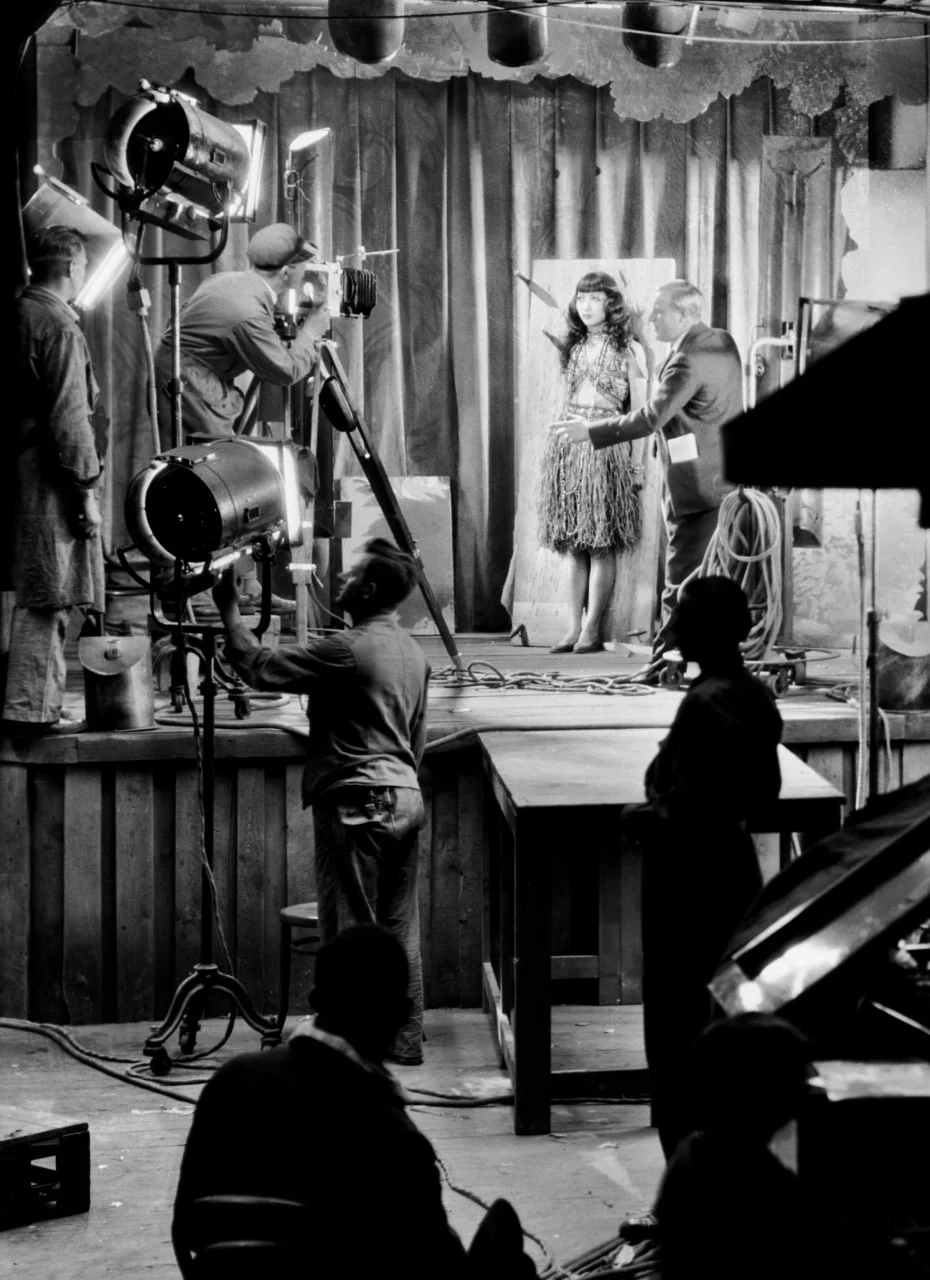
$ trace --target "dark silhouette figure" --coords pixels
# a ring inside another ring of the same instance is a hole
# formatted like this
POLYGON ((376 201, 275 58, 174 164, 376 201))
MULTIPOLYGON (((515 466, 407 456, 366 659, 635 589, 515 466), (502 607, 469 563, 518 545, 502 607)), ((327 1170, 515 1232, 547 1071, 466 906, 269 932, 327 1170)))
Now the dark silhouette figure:
POLYGON ((178 1256, 200 1247, 192 1203, 200 1197, 241 1194, 302 1201, 307 1207, 307 1224, 301 1246, 299 1273, 364 1280, 397 1272, 413 1279, 529 1280, 537 1271, 522 1249, 522 1230, 509 1202, 497 1200, 483 1220, 468 1253, 447 1221, 434 1149, 407 1115, 404 1096, 383 1063, 410 1011, 407 958, 401 943, 382 926, 367 924, 346 929, 318 952, 311 1003, 317 1017, 303 1020, 286 1044, 269 1052, 242 1054, 226 1062, 203 1089, 187 1141, 175 1204, 172 1234, 178 1256))
POLYGON ((693 579, 682 588, 674 622, 682 656, 699 664, 701 673, 683 698, 669 732, 646 773, 647 803, 625 814, 625 828, 643 849, 643 989, 645 1046, 652 1091, 654 1120, 667 1158, 690 1127, 680 1086, 681 1061, 689 1045, 712 1017, 712 999, 707 988, 728 941, 762 885, 755 848, 746 827, 746 817, 756 806, 776 800, 781 786, 777 752, 782 725, 772 694, 745 669, 739 646, 750 630, 750 615, 744 594, 736 583, 720 576, 693 579))
POLYGON ((773 1136, 799 1113, 806 1094, 810 1048, 804 1036, 790 1024, 772 1015, 748 1014, 710 1024, 695 1041, 686 1061, 697 1129, 680 1142, 666 1169, 655 1206, 656 1234, 662 1249, 662 1280, 711 1275, 717 1280, 805 1280, 816 1275, 847 1274, 824 1269, 827 1226, 822 1217, 818 1219, 797 1178, 768 1148, 773 1136))

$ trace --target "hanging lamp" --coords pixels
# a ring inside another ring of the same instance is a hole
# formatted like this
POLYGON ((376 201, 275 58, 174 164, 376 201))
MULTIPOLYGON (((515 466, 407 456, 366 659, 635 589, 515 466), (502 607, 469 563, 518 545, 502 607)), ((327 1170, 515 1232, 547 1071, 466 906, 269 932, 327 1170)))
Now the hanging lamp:
POLYGON ((684 51, 686 41, 677 37, 684 33, 698 14, 699 5, 647 3, 638 0, 629 0, 624 6, 622 41, 624 46, 638 62, 655 69, 672 67, 679 61, 684 51))
POLYGON ((404 0, 329 0, 328 13, 328 28, 333 44, 338 51, 362 63, 371 64, 383 63, 394 57, 403 44, 405 25, 404 0))
POLYGON ((487 40, 488 54, 491 60, 503 66, 518 67, 529 65, 538 61, 546 55, 548 46, 547 18, 545 8, 535 0, 490 0, 491 6, 487 16, 487 40))

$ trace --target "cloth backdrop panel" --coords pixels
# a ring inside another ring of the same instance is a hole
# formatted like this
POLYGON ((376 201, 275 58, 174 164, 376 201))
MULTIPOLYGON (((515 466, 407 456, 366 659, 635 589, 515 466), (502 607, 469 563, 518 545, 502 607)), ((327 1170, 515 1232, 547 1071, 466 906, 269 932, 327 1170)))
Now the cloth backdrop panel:
MULTIPOLYGON (((341 79, 320 70, 296 75, 275 95, 259 93, 247 107, 226 108, 189 84, 206 109, 225 119, 265 118, 270 130, 259 224, 286 215, 281 178, 287 142, 301 129, 330 124, 336 134, 332 251, 398 247, 397 258, 373 259, 381 298, 370 320, 339 325, 349 377, 363 376, 363 399, 374 442, 390 472, 449 475, 455 497, 457 624, 461 630, 505 624, 497 602, 512 546, 515 494, 514 402, 520 392, 528 319, 528 290, 512 273, 529 274, 533 259, 555 256, 562 243, 597 257, 671 257, 681 270, 699 258, 689 247, 688 203, 703 199, 706 183, 686 179, 694 126, 617 119, 608 90, 583 86, 571 79, 498 82, 471 75, 438 84, 392 72, 376 81, 341 79)), ((97 356, 113 426, 111 473, 114 541, 120 541, 124 488, 151 452, 139 328, 119 289, 91 322, 97 356)), ((700 270, 729 301, 745 292, 746 272, 733 272, 734 222, 752 224, 754 182, 743 170, 758 165, 759 136, 754 127, 765 88, 755 85, 730 102, 713 105, 719 122, 699 125, 721 141, 715 162, 712 145, 701 162, 716 193, 713 218, 729 220, 730 234, 701 234, 702 252, 713 259, 700 270), (734 210, 733 184, 745 189, 745 209, 734 210)), ((90 180, 89 161, 102 158, 107 123, 122 99, 112 92, 81 112, 78 132, 59 150, 66 165, 63 176, 106 211, 107 202, 90 180)), ((224 257, 211 268, 183 269, 182 299, 208 270, 243 267, 249 230, 234 226, 224 257)), ((167 320, 166 271, 154 268, 145 273, 153 299, 151 323, 156 342, 167 320)), ((729 321, 744 351, 749 337, 729 321)), ((356 468, 352 456, 340 460, 344 470, 356 468)), ((728 323, 729 314, 711 315, 715 323, 728 323)))

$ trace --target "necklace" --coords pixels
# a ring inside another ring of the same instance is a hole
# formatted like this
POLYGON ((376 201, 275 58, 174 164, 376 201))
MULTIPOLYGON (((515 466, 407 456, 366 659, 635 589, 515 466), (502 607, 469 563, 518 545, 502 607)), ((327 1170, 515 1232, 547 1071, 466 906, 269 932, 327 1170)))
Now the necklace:
POLYGON ((598 371, 606 346, 606 335, 603 331, 599 334, 589 335, 583 343, 583 350, 585 365, 590 374, 592 370, 598 371), (593 335, 594 341, 590 341, 593 335))

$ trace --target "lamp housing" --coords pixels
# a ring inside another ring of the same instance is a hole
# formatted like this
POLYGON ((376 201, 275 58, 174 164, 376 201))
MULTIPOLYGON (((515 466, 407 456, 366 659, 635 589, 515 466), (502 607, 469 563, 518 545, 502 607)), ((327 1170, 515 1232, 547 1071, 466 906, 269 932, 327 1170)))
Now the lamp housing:
POLYGON ((237 128, 208 114, 189 96, 142 81, 139 93, 121 107, 110 121, 105 148, 106 167, 122 188, 120 203, 137 220, 152 223, 191 239, 208 238, 243 201, 251 184, 252 148, 237 128))
POLYGON ((193 576, 222 567, 264 539, 273 543, 299 541, 301 533, 297 470, 291 446, 284 442, 228 438, 181 447, 158 455, 133 480, 127 493, 125 513, 127 527, 138 549, 153 562, 167 567, 179 564, 184 575, 193 576))

